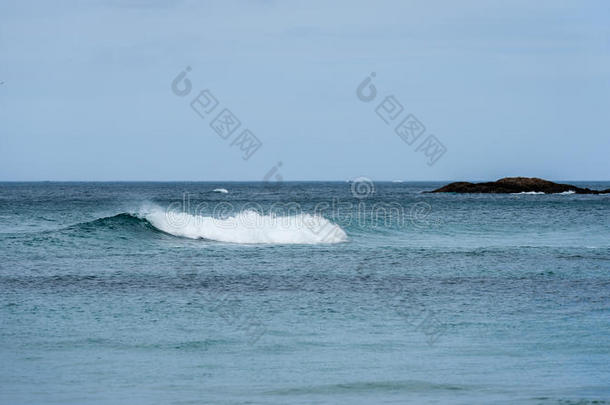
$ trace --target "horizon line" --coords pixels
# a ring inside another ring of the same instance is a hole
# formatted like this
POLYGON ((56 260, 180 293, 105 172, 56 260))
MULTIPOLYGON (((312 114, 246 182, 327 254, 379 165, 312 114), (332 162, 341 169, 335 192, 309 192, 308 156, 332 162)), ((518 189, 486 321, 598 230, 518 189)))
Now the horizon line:
MULTIPOLYGON (((267 183, 265 180, 0 180, 0 183, 267 183)), ((462 179, 436 180, 402 180, 398 179, 388 180, 387 179, 377 180, 369 178, 372 182, 389 183, 411 183, 434 182, 458 182, 462 181, 473 182, 487 182, 496 181, 504 177, 496 179, 484 179, 466 180, 462 179)), ((268 183, 298 183, 315 182, 319 183, 326 182, 331 183, 338 182, 336 183, 352 182, 354 179, 340 179, 338 180, 282 180, 281 182, 273 181, 269 181, 268 183)), ((577 180, 565 179, 542 179, 555 182, 610 182, 610 179, 603 180, 595 179, 581 179, 577 180)), ((527 177, 525 176, 506 176, 509 177, 527 177)))

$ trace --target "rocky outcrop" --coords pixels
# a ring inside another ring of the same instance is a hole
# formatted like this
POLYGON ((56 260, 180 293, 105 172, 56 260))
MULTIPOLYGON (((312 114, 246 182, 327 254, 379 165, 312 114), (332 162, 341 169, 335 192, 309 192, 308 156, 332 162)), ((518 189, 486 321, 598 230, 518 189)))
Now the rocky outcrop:
POLYGON ((533 192, 543 192, 548 194, 568 192, 572 191, 577 194, 603 194, 610 193, 610 189, 602 190, 593 190, 586 188, 582 188, 567 184, 556 183, 538 178, 518 177, 508 177, 492 182, 475 183, 465 182, 454 182, 435 190, 429 192, 433 193, 440 192, 467 193, 510 193, 533 192))

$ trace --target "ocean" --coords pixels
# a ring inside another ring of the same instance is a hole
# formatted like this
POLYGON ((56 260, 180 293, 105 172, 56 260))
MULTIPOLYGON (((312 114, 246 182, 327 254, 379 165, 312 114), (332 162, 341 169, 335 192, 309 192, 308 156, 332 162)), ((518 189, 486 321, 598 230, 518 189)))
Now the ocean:
MULTIPOLYGON (((356 182, 265 182, 0 183, 0 404, 404 404, 594 404, 610 403, 610 195, 472 194, 423 194, 445 183, 403 182, 374 182, 362 179, 356 182)), ((578 186, 600 189, 610 188, 610 182, 578 182, 578 186)))

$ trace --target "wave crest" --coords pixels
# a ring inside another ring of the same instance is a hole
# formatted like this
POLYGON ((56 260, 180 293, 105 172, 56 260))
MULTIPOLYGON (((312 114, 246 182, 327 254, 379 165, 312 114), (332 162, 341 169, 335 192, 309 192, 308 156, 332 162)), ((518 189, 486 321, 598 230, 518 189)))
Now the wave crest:
POLYGON ((255 211, 248 210, 223 218, 217 218, 180 212, 166 212, 159 209, 141 215, 156 228, 164 232, 172 235, 194 239, 202 239, 233 243, 252 244, 306 244, 337 243, 347 241, 347 235, 341 227, 320 216, 302 213, 291 216, 262 215, 255 211))

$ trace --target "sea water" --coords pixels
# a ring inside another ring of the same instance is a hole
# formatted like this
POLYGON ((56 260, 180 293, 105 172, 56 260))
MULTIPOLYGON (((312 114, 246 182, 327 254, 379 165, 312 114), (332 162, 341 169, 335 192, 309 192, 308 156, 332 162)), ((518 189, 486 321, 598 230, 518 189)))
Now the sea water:
MULTIPOLYGON (((480 194, 426 194, 441 183, 378 182, 364 185, 342 182, 281 183, 0 183, 0 404, 62 403, 157 404, 219 403, 282 404, 464 403, 585 404, 610 402, 610 195, 480 194)), ((579 187, 610 188, 610 183, 582 182, 579 187)))

